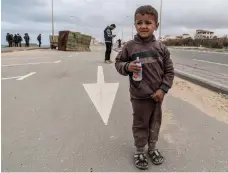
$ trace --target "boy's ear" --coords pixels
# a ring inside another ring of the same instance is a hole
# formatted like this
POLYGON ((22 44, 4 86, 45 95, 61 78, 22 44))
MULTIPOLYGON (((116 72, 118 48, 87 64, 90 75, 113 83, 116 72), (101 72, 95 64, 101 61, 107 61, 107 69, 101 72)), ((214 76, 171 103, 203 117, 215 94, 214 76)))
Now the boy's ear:
POLYGON ((158 29, 159 25, 159 23, 157 23, 156 26, 156 31, 158 29))

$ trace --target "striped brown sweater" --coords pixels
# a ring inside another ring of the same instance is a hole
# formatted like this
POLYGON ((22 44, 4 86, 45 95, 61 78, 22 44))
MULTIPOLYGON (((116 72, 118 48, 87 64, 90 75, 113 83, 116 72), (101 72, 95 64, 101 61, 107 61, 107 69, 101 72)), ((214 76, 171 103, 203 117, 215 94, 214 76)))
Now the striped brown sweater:
POLYGON ((149 98, 155 91, 159 89, 159 88, 163 90, 167 93, 172 86, 174 77, 174 69, 172 60, 170 58, 170 53, 167 48, 163 44, 156 40, 154 35, 147 39, 143 39, 137 34, 134 39, 134 40, 127 42, 124 46, 122 50, 118 54, 116 58, 115 66, 117 70, 120 74, 125 76, 129 75, 130 85, 130 93, 132 98, 139 99, 144 99, 149 98), (142 64, 142 69, 143 79, 139 82, 132 80, 132 74, 128 70, 128 66, 130 62, 136 60, 137 57, 139 57, 142 64))

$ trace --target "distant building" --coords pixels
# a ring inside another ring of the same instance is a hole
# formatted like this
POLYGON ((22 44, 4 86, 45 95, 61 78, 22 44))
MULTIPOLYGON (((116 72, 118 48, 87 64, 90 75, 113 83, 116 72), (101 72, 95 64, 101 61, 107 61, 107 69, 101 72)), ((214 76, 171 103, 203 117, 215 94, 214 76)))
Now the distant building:
POLYGON ((176 39, 183 39, 183 36, 176 36, 175 40, 176 39))
POLYGON ((193 37, 189 34, 181 34, 183 35, 176 36, 166 35, 163 37, 159 38, 159 40, 164 41, 178 39, 192 38, 193 37))
POLYGON ((90 45, 102 45, 104 44, 96 39, 97 38, 92 37, 91 40, 90 45))
POLYGON ((190 34, 185 34, 187 33, 183 34, 182 35, 183 40, 184 39, 188 38, 192 38, 190 34))
POLYGON ((158 37, 158 40, 161 41, 165 41, 164 37, 158 37))
POLYGON ((174 36, 166 35, 164 38, 164 40, 169 40, 176 39, 176 36, 174 36))
POLYGON ((198 29, 197 31, 196 29, 195 39, 213 39, 214 35, 214 32, 212 31, 210 31, 198 29))

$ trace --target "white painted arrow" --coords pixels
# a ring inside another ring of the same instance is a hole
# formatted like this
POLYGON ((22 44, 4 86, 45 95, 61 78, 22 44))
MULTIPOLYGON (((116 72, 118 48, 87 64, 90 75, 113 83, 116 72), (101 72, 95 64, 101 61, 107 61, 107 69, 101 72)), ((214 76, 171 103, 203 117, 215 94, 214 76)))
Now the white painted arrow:
POLYGON ((98 66, 97 79, 97 83, 87 84, 83 84, 84 87, 89 96, 100 115, 105 125, 109 124, 108 123, 108 121, 112 108, 119 85, 119 83, 105 83, 104 78, 103 70, 102 66, 98 66))

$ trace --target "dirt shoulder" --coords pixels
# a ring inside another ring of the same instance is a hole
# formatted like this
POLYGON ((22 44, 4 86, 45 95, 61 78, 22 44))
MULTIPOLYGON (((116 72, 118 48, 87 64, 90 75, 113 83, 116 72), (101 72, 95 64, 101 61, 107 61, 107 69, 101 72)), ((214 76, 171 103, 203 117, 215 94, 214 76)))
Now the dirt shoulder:
POLYGON ((189 82, 177 77, 175 77, 173 87, 170 91, 169 94, 175 97, 185 101, 193 105, 206 114, 220 121, 222 121, 228 124, 228 96, 226 95, 220 94, 207 89, 197 85, 189 82))

